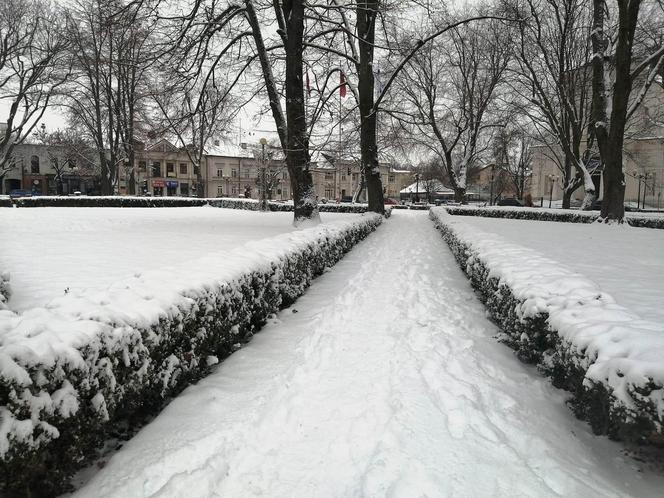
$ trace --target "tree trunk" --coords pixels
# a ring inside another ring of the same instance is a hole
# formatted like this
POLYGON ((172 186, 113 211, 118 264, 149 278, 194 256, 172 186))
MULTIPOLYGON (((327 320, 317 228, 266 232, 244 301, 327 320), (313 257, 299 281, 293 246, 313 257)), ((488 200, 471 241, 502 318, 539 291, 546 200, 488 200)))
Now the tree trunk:
POLYGON ((295 223, 308 219, 319 220, 319 215, 312 175, 309 169, 310 163, 304 94, 303 69, 304 0, 285 0, 284 7, 287 23, 286 58, 286 109, 287 135, 286 162, 291 178, 291 186, 293 193, 295 223))
POLYGON ((378 0, 360 0, 357 5, 357 29, 359 41, 358 87, 361 122, 360 142, 361 150, 361 166, 364 173, 367 188, 368 204, 368 210, 382 214, 385 210, 382 184, 379 166, 376 135, 377 125, 377 113, 373 112, 374 102, 374 81, 373 68, 375 29, 375 22, 379 6, 378 0))
POLYGON ((604 31, 604 1, 594 0, 594 21, 592 41, 594 53, 603 55, 593 57, 593 123, 595 127, 595 133, 604 167, 603 179, 604 183, 601 217, 606 222, 616 221, 620 223, 624 222, 624 204, 625 182, 623 170, 623 156, 624 134, 630 95, 632 87, 631 67, 632 57, 632 48, 641 0, 618 0, 618 30, 615 51, 615 74, 610 121, 607 123, 606 103, 608 90, 604 81, 606 71, 604 54, 608 43, 604 31))
POLYGON ((571 190, 567 189, 563 189, 562 206, 563 209, 570 209, 571 205, 571 197, 573 192, 571 190))
POLYGON ((462 203, 466 203, 466 188, 462 187, 453 187, 454 191, 454 198, 455 202, 462 203))

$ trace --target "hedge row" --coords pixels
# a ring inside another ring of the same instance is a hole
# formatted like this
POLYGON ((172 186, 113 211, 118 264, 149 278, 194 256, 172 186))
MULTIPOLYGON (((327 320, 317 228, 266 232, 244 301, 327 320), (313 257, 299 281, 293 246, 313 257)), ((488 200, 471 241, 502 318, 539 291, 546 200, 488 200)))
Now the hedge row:
POLYGON ((36 196, 32 197, 26 197, 16 198, 12 200, 16 207, 133 207, 131 208, 142 207, 146 208, 153 207, 177 207, 200 206, 207 205, 209 201, 205 199, 182 197, 151 197, 129 196, 36 196))
MULTIPOLYGON (((547 221, 581 223, 593 223, 599 218, 599 214, 595 212, 569 210, 516 207, 509 207, 501 208, 493 207, 487 208, 463 206, 445 206, 446 211, 452 215, 465 216, 478 216, 482 217, 516 219, 543 221, 547 221)), ((649 228, 664 229, 664 217, 644 217, 637 214, 627 213, 625 220, 630 226, 649 228)))
POLYGON ((8 196, 0 196, 0 207, 13 207, 12 201, 10 197, 8 196))
POLYGON ((9 283, 10 277, 9 272, 0 272, 0 310, 6 309, 6 305, 11 295, 11 288, 9 283))
MULTIPOLYGON (((479 250, 472 238, 460 234, 448 214, 433 209, 430 216, 492 317, 502 330, 499 339, 514 349, 522 361, 537 365, 539 371, 550 378, 553 385, 573 393, 569 404, 576 416, 589 422, 594 433, 618 440, 655 444, 664 444, 664 376, 661 369, 662 333, 661 326, 637 320, 591 285, 584 287, 583 278, 559 268, 555 272, 563 277, 558 282, 566 287, 565 295, 556 290, 529 287, 529 282, 518 292, 487 259, 486 253, 479 250), (575 294, 569 283, 576 278, 581 289, 575 294)), ((493 247, 495 251, 508 252, 510 248, 493 247)), ((536 262, 545 271, 546 260, 536 262)), ((520 265, 528 260, 521 258, 514 265, 520 265)), ((550 287, 558 285, 550 281, 550 287)))
POLYGON ((91 461, 109 433, 136 417, 158 410, 166 400, 209 372, 211 366, 234 351, 245 338, 264 324, 270 315, 293 302, 325 268, 334 264, 357 243, 375 230, 383 218, 377 215, 366 215, 356 220, 340 222, 282 235, 254 243, 250 250, 237 251, 218 264, 221 274, 210 274, 210 264, 221 259, 209 256, 189 274, 179 289, 164 290, 156 274, 150 274, 150 287, 142 287, 140 278, 135 288, 116 288, 111 299, 85 296, 65 296, 50 304, 48 309, 34 309, 18 315, 6 310, 0 312, 0 421, 0 490, 18 495, 51 496, 67 490, 72 473, 91 461))
MULTIPOLYGON (((14 206, 19 207, 129 207, 133 208, 140 207, 184 207, 208 205, 223 208, 259 211, 259 201, 252 199, 226 198, 213 198, 161 197, 115 196, 37 196, 12 199, 6 198, 8 207, 14 206)), ((340 204, 318 204, 319 212, 348 213, 367 213, 367 204, 356 204, 342 203, 340 204)), ((269 201, 268 206, 270 211, 277 212, 292 212, 294 208, 293 203, 269 201)), ((386 208, 386 217, 389 217, 391 208, 386 208)), ((0 206, 4 205, 3 198, 0 198, 0 206)))

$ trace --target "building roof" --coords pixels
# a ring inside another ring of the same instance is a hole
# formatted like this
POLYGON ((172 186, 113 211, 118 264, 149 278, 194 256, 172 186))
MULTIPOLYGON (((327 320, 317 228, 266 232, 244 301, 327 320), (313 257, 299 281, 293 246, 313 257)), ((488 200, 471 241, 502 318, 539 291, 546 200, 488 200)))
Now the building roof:
MULTIPOLYGON (((426 181, 419 181, 419 186, 417 182, 413 183, 400 191, 400 193, 405 194, 427 194, 426 181)), ((434 182, 433 189, 429 188, 429 191, 438 194, 452 194, 455 192, 453 190, 446 187, 439 181, 435 180, 434 182)))

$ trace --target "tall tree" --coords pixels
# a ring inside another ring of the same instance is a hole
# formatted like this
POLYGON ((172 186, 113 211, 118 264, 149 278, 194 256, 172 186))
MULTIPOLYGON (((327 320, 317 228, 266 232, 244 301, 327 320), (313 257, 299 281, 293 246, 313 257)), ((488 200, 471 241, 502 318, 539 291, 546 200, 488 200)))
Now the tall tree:
POLYGON ((604 166, 603 180, 604 184, 601 219, 606 222, 624 222, 624 205, 625 181, 623 163, 623 154, 626 126, 629 119, 641 105, 648 91, 659 75, 664 64, 664 45, 654 45, 649 53, 641 54, 637 60, 634 56, 634 44, 638 26, 640 9, 643 2, 639 0, 616 0, 610 4, 617 9, 609 9, 606 0, 593 0, 593 20, 592 43, 594 57, 592 63, 592 91, 593 91, 591 132, 595 137, 604 166), (607 14, 612 11, 615 15, 614 37, 612 41, 607 25, 607 14), (636 95, 632 97, 632 91, 636 83, 640 88, 636 95))
POLYGON ((550 156, 560 169, 563 192, 563 208, 569 208, 572 194, 582 185, 586 194, 583 205, 589 209, 596 197, 595 186, 586 166, 589 154, 585 152, 583 145, 590 116, 591 94, 590 90, 591 73, 588 68, 591 58, 591 49, 589 39, 591 24, 591 10, 586 0, 507 0, 514 15, 524 19, 519 25, 516 48, 517 56, 512 79, 514 92, 521 97, 520 112, 528 116, 541 142, 550 149, 550 156))
POLYGON ((8 105, 8 112, 4 120, 6 127, 0 131, 0 193, 3 189, 3 177, 16 166, 11 156, 14 147, 30 136, 67 77, 69 67, 65 53, 68 43, 63 26, 61 13, 53 9, 48 3, 37 0, 6 0, 0 10, 0 104, 8 105))
POLYGON ((279 92, 263 35, 263 29, 252 0, 245 0, 246 18, 252 30, 256 54, 259 60, 273 118, 275 122, 282 147, 286 155, 286 162, 290 177, 294 203, 294 215, 296 223, 306 220, 319 220, 318 209, 310 166, 309 140, 305 104, 303 70, 305 4, 304 0, 293 0, 273 1, 273 11, 277 24, 277 32, 281 40, 285 54, 285 90, 286 112, 284 113, 279 92))
POLYGON ((489 145, 490 130, 500 123, 496 118, 496 95, 511 56, 508 47, 508 29, 498 21, 485 21, 469 25, 462 25, 450 30, 447 36, 431 42, 410 59, 407 70, 402 73, 399 90, 402 97, 400 109, 391 111, 392 115, 403 124, 403 128, 415 143, 438 158, 437 164, 444 168, 444 174, 454 191, 456 202, 464 202, 470 169, 476 166, 478 157, 489 145))

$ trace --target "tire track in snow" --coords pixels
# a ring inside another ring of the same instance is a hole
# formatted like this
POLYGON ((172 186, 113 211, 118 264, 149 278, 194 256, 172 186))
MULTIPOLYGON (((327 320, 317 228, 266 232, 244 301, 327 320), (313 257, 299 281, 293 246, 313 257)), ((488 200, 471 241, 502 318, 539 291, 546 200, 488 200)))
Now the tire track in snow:
POLYGON ((621 458, 619 445, 591 435, 585 425, 573 419, 563 402, 564 396, 490 337, 496 332, 426 213, 400 211, 315 283, 307 293, 256 336, 249 345, 226 360, 213 375, 188 389, 120 451, 79 494, 85 496, 597 496, 655 495, 664 483, 660 477, 635 472, 633 464, 621 458))

